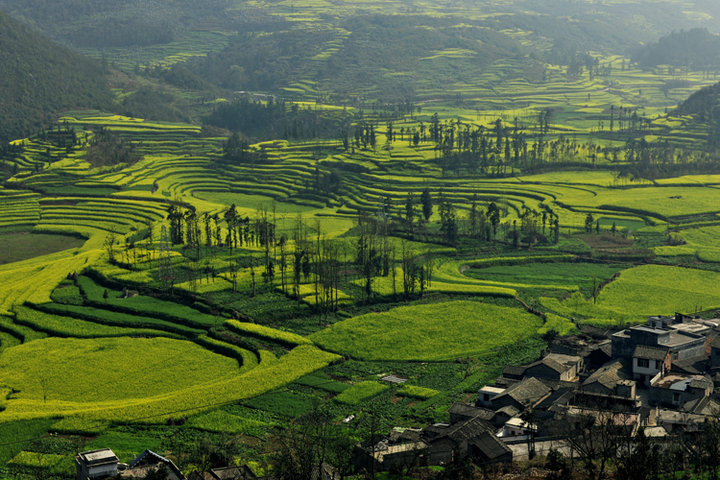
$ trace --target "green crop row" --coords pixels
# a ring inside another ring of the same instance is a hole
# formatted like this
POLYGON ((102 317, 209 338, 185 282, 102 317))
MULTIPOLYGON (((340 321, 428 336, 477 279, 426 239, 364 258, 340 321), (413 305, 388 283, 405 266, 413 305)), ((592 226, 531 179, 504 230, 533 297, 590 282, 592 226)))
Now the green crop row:
POLYGON ((238 333, 253 336, 262 339, 290 346, 305 345, 311 345, 312 341, 305 337, 289 332, 283 331, 260 325, 245 322, 241 322, 234 320, 228 320, 223 324, 230 329, 238 333))
POLYGON ((263 415, 256 410, 246 408, 242 415, 231 413, 221 409, 212 411, 194 416, 188 421, 187 425, 193 428, 214 432, 223 432, 261 437, 266 434, 269 430, 278 425, 278 422, 267 415, 263 415))
POLYGON ((279 416, 294 418, 308 413, 314 409, 316 404, 316 398, 310 395, 285 389, 272 391, 251 399, 244 401, 244 405, 279 416))
POLYGON ((101 308, 107 308, 132 314, 150 316, 171 322, 190 326, 194 328, 208 328, 219 324, 223 321, 217 317, 203 313, 190 307, 174 302, 166 301, 151 297, 140 295, 127 298, 121 298, 121 292, 103 287, 87 276, 81 276, 78 280, 79 285, 91 305, 101 308), (109 294, 104 298, 106 290, 109 294))
POLYGON ((341 403, 355 405, 365 400, 375 396, 388 389, 389 385, 382 384, 376 381, 368 380, 356 384, 345 390, 336 396, 335 400, 341 403))
POLYGON ((246 370, 254 367, 258 365, 258 356, 253 352, 205 335, 201 335, 195 339, 196 343, 214 352, 236 359, 240 365, 242 367, 246 370))
POLYGON ((65 337, 87 338, 132 336, 137 337, 157 337, 182 338, 182 337, 160 330, 140 328, 129 328, 105 325, 70 317, 54 315, 26 307, 15 307, 16 315, 15 322, 19 325, 23 325, 52 336, 65 337))
POLYGON ((433 389, 427 388, 404 384, 403 386, 399 388, 397 393, 402 396, 417 398, 424 400, 428 399, 438 394, 440 392, 433 389))
POLYGON ((351 385, 334 380, 326 375, 319 373, 312 373, 314 374, 307 375, 298 379, 296 383, 326 391, 332 393, 340 393, 348 389, 351 385))
POLYGON ((74 317, 92 322, 113 326, 140 328, 158 329, 186 336, 196 336, 204 333, 204 331, 177 324, 152 317, 132 315, 125 313, 119 312, 87 306, 66 305, 56 304, 38 304, 34 308, 48 313, 74 317))
POLYGON ((43 472, 59 476, 70 476, 74 471, 74 465, 71 455, 64 455, 26 451, 22 451, 7 463, 8 465, 17 468, 43 472))
POLYGON ((16 339, 18 343, 23 343, 44 338, 48 335, 46 333, 37 331, 27 326, 17 324, 9 317, 0 315, 0 331, 16 339))

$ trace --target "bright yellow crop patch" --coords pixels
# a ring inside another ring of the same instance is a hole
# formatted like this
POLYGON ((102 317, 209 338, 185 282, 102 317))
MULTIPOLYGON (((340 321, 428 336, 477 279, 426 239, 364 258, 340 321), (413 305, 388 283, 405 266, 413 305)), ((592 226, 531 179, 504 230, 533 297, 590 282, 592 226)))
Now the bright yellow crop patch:
POLYGON ((73 339, 48 338, 13 347, 0 355, 0 383, 20 391, 16 398, 26 400, 41 400, 49 402, 70 401, 89 403, 112 400, 145 398, 202 384, 229 378, 239 373, 238 361, 213 353, 191 342, 162 338, 127 338, 73 339))
MULTIPOLYGON (((36 303, 50 302, 50 294, 57 284, 69 274, 80 271, 87 266, 93 264, 102 253, 98 250, 79 252, 73 249, 6 265, 0 266, 0 314, 8 314, 13 306, 29 301, 36 303)), ((88 243, 82 248, 86 248, 88 243)))
POLYGON ((339 357, 308 345, 298 346, 276 361, 261 361, 260 365, 244 373, 240 371, 236 360, 211 353, 189 342, 164 339, 141 340, 134 339, 69 340, 56 338, 28 343, 6 351, 0 359, 0 383, 12 386, 21 391, 4 402, 5 409, 0 415, 0 422, 52 416, 76 417, 75 424, 88 428, 107 420, 154 422, 195 413, 219 405, 258 395, 286 384, 327 365, 339 357), (50 360, 56 363, 57 368, 47 369, 50 360))

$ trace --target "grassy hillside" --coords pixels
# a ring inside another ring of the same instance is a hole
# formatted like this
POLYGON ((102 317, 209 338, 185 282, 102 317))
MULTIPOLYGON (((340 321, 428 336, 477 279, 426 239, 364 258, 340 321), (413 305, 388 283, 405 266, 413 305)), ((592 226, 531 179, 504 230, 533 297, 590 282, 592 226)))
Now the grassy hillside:
POLYGON ((109 104, 111 97, 100 66, 97 62, 82 57, 49 41, 0 11, 0 30, 3 34, 0 38, 0 89, 3 93, 0 99, 0 140, 8 140, 23 137, 50 124, 61 111, 71 108, 84 107, 102 107, 109 104))

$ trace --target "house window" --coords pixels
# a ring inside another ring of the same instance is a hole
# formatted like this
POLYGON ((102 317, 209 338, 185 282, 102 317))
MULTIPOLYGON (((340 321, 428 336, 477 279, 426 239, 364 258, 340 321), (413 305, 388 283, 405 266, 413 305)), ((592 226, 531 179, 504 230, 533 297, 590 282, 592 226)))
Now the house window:
POLYGON ((673 355, 673 360, 678 360, 679 352, 674 352, 673 355))
POLYGON ((673 403, 678 404, 680 400, 680 394, 678 393, 673 393, 673 403))
POLYGON ((638 367, 643 368, 649 368, 649 360, 647 359, 639 358, 638 360, 637 358, 637 363, 638 367))

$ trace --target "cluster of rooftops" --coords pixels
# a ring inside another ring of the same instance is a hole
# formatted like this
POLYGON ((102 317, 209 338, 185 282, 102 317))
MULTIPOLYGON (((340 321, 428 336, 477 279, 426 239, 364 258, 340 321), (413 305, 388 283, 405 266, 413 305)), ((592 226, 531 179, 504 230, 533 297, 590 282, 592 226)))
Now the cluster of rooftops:
POLYGON ((396 470, 409 460, 428 465, 445 464, 461 456, 470 457, 475 463, 488 464, 528 457, 531 437, 534 452, 567 447, 558 434, 558 425, 569 418, 590 415, 599 416, 610 412, 618 422, 635 432, 642 428, 646 435, 669 436, 677 429, 698 428, 708 417, 720 414, 720 398, 713 393, 720 384, 720 319, 706 320, 680 314, 673 316, 652 316, 645 324, 630 327, 614 333, 600 334, 585 338, 575 337, 555 342, 541 359, 524 366, 507 366, 500 378, 480 389, 475 404, 455 404, 450 408, 450 424, 435 424, 423 429, 395 432, 374 446, 364 448, 366 458, 372 457, 379 469, 396 470), (413 445, 412 457, 406 445, 413 445))
POLYGON ((187 479, 173 461, 147 449, 129 464, 122 463, 111 449, 106 448, 79 453, 75 458, 76 472, 76 480, 95 480, 113 478, 129 480, 133 479, 158 478, 155 474, 160 470, 164 471, 162 477, 168 480, 253 480, 259 478, 246 466, 233 466, 213 469, 206 472, 200 472, 187 479))

